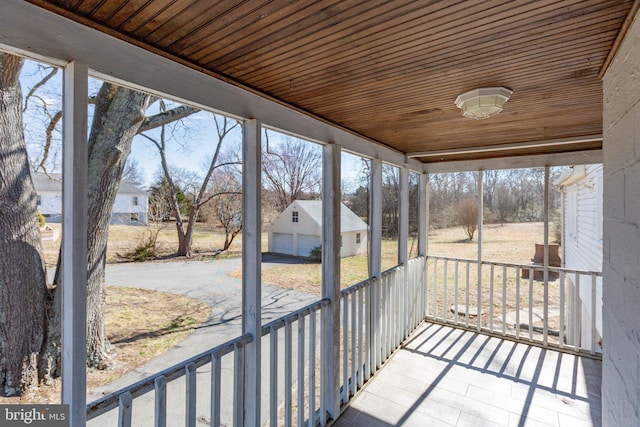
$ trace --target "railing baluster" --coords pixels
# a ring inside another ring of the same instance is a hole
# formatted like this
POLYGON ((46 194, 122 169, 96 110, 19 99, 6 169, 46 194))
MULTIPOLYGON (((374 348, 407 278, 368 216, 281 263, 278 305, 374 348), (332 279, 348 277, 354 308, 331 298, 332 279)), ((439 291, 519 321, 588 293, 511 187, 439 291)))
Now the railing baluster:
POLYGON ((357 370, 358 384, 358 390, 364 383, 364 363, 363 356, 364 358, 363 339, 363 329, 364 305, 362 288, 358 288, 358 293, 358 358, 358 366, 357 370))
POLYGON ((387 280, 387 275, 383 275, 380 279, 380 302, 381 306, 380 311, 380 360, 382 364, 385 361, 387 356, 387 341, 388 337, 386 331, 386 327, 388 320, 387 311, 388 299, 386 286, 387 280))
POLYGON ((196 366, 192 363, 185 366, 186 372, 186 404, 185 425, 188 427, 196 427, 196 389, 197 385, 196 374, 196 366))
POLYGON ((308 423, 309 427, 315 427, 315 412, 316 408, 315 399, 315 391, 316 351, 316 312, 311 311, 309 318, 309 383, 308 387, 309 399, 309 416, 308 423))
POLYGON ((278 329, 271 325, 269 338, 270 340, 270 400, 269 398, 270 406, 270 425, 273 427, 277 427, 278 417, 278 395, 277 391, 278 373, 278 329))
POLYGON ((561 270, 559 274, 560 288, 560 308, 559 331, 559 347, 562 348, 564 347, 565 333, 565 309, 566 311, 565 303, 565 272, 561 270))
POLYGON ((448 292, 447 288, 448 282, 448 260, 444 258, 443 275, 443 320, 446 324, 447 322, 447 317, 448 307, 447 300, 448 292))
POLYGON ((502 332, 506 337, 506 318, 507 296, 507 268, 506 263, 503 267, 503 272, 502 295, 502 332))
POLYGON ((423 316, 428 319, 429 315, 429 294, 428 296, 429 290, 429 270, 428 272, 429 264, 429 259, 433 259, 430 257, 425 257, 425 264, 423 272, 424 276, 424 280, 423 285, 424 286, 423 293, 423 301, 424 305, 423 310, 423 316))
POLYGON ((385 279, 387 283, 387 296, 389 299, 387 306, 387 347, 387 354, 391 354, 394 348, 393 327, 395 320, 395 312, 394 305, 396 301, 395 296, 393 293, 395 288, 393 285, 393 281, 390 274, 388 274, 385 279))
POLYGON ((438 314, 437 309, 437 275, 438 267, 437 269, 438 262, 438 258, 434 258, 434 263, 433 284, 433 315, 434 319, 437 319, 438 314))
POLYGON ((593 273, 591 273, 591 309, 591 347, 590 351, 593 356, 595 354, 597 337, 596 318, 597 314, 596 309, 597 305, 596 304, 597 291, 596 284, 597 286, 596 275, 593 273))
POLYGON ((364 326, 364 343, 365 341, 364 350, 364 379, 365 381, 369 379, 371 371, 371 341, 372 335, 371 331, 372 311, 371 284, 370 282, 368 286, 365 287, 364 292, 365 301, 364 306, 365 319, 364 326))
POLYGON ((244 374, 243 376, 244 368, 244 347, 236 343, 234 350, 234 388, 233 411, 233 426, 239 425, 243 422, 244 390, 244 374))
POLYGON ((343 384, 341 398, 343 404, 347 402, 349 397, 348 362, 348 333, 349 317, 348 304, 349 294, 345 294, 342 298, 342 352, 343 363, 342 372, 342 380, 343 384))
POLYGON ((284 346, 285 354, 284 377, 284 421, 285 427, 292 427, 292 373, 293 369, 292 358, 292 350, 293 346, 292 339, 292 326, 291 321, 287 320, 285 323, 285 342, 284 346))
POLYGON ((132 419, 132 397, 130 392, 124 392, 119 397, 119 408, 118 427, 130 427, 132 419))
POLYGON ((467 259, 466 264, 466 291, 465 302, 466 306, 465 313, 465 325, 468 329, 469 325, 469 317, 470 295, 470 263, 467 259))
POLYGON ((211 426, 216 427, 220 427, 221 423, 221 358, 212 352, 211 359, 211 426))
POLYGON ((477 260, 477 275, 478 273, 477 282, 477 296, 476 325, 476 329, 479 333, 482 329, 482 277, 483 271, 481 257, 477 260))
POLYGON ((355 290, 351 295, 351 353, 351 369, 350 392, 351 395, 354 395, 357 389, 357 349, 356 345, 357 325, 357 309, 356 298, 357 294, 355 290))
POLYGON ((298 426, 302 426, 304 423, 305 414, 304 407, 304 397, 305 381, 304 368, 305 350, 304 346, 305 342, 305 319, 303 314, 301 314, 298 319, 298 355, 297 353, 298 363, 297 365, 298 369, 298 406, 297 410, 298 418, 298 426))
POLYGON ((162 376, 155 379, 154 383, 155 393, 155 402, 154 417, 155 427, 166 427, 167 423, 166 415, 167 403, 166 380, 164 376, 162 376))
POLYGON ((520 335, 520 311, 521 307, 520 296, 520 279, 521 271, 520 266, 516 266, 516 311, 515 316, 516 314, 515 327, 515 331, 516 339, 519 339, 520 335))
POLYGON ((528 324, 529 334, 529 340, 533 342, 533 284, 534 272, 533 268, 529 268, 529 301, 528 308, 529 320, 528 324))
POLYGON ((489 329, 493 334, 494 330, 494 274, 494 265, 492 262, 490 265, 490 275, 489 298, 489 329))
POLYGON ((580 276, 576 271, 575 276, 574 298, 573 329, 573 342, 575 350, 579 350, 580 346, 580 321, 579 323, 581 307, 580 300, 580 276))
POLYGON ((454 272, 455 276, 454 289, 455 292, 454 297, 454 313, 453 317, 454 319, 454 323, 457 324, 458 323, 459 301, 459 260, 455 259, 455 268, 454 272))

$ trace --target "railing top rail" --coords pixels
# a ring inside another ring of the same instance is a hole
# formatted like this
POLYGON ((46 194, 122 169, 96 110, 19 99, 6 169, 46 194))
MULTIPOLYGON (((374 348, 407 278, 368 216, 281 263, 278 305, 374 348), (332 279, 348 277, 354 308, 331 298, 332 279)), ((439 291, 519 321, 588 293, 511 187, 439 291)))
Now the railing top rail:
MULTIPOLYGON (((513 268, 518 267, 525 269, 541 270, 545 269, 543 265, 525 264, 501 262, 484 260, 480 263, 484 265, 504 266, 513 268)), ((596 271, 549 266, 549 271, 558 272, 570 273, 584 275, 594 275, 599 277, 602 276, 602 272, 596 271)), ((443 256, 429 255, 426 259, 453 261, 474 263, 478 263, 477 259, 456 258, 443 256)))
POLYGON ((302 317, 304 317, 314 312, 320 310, 324 306, 330 305, 330 300, 325 298, 308 305, 286 315, 272 321, 262 326, 261 336, 264 336, 270 333, 272 329, 279 329, 285 326, 286 322, 292 322, 302 317))
POLYGON ((364 280, 353 285, 347 288, 341 290, 341 296, 346 296, 356 291, 361 288, 363 288, 373 283, 376 279, 373 277, 364 280))
POLYGON ((92 419, 110 410, 118 407, 119 403, 119 396, 126 392, 130 393, 132 398, 140 396, 154 389, 156 379, 163 377, 168 382, 185 375, 185 369, 187 365, 193 364, 196 368, 208 363, 214 358, 220 358, 237 348, 241 348, 252 342, 253 338, 251 334, 245 334, 192 357, 142 380, 116 391, 93 402, 87 404, 87 420, 92 419))

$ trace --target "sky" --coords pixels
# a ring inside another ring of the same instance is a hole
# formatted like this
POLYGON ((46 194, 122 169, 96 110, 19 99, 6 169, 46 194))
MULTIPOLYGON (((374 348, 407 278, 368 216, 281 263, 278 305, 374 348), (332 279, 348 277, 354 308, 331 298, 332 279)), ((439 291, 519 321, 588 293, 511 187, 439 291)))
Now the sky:
MULTIPOLYGON (((213 113, 201 111, 179 122, 166 126, 167 156, 170 168, 202 175, 206 169, 206 163, 213 155, 217 141, 217 136, 213 113)), ((58 71, 46 84, 39 88, 29 100, 24 116, 25 137, 27 141, 29 155, 32 162, 41 158, 45 141, 45 130, 55 113, 61 110, 62 72, 58 71)), ((157 149, 149 139, 139 135, 133 139, 130 158, 137 161, 142 186, 147 188, 157 181, 161 173, 160 156, 157 149)), ((28 94, 31 88, 49 72, 51 68, 43 68, 42 64, 28 60, 24 65, 21 80, 24 97, 28 94)), ((343 183, 349 188, 354 186, 362 165, 359 157, 348 153, 343 153, 342 158, 343 183)), ((48 172, 61 172, 61 127, 59 123, 52 135, 52 148, 46 165, 48 172)), ((222 151, 235 152, 240 156, 242 134, 239 128, 229 134, 223 143, 222 151)), ((276 145, 287 136, 270 130, 269 135, 270 143, 276 145)), ((89 79, 89 94, 96 94, 101 84, 99 80, 89 79)), ((145 133, 152 139, 159 140, 160 128, 145 133)), ((159 112, 158 101, 147 110, 148 116, 159 112)), ((88 113, 90 126, 93 108, 90 104, 88 113)), ((167 101, 167 109, 180 105, 167 101)))

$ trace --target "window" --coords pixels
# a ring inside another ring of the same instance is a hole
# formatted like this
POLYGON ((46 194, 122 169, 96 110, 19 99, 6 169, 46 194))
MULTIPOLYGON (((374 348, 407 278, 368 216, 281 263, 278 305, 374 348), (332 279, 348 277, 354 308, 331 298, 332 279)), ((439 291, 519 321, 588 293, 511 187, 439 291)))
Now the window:
POLYGON ((41 206, 42 202, 41 197, 40 195, 35 196, 37 197, 36 203, 37 201, 37 206, 41 206))
POLYGON ((299 215, 298 211, 293 211, 292 214, 292 222, 294 223, 298 223, 299 221, 299 215))
POLYGON ((138 204, 138 198, 137 196, 133 196, 132 199, 132 204, 133 206, 137 206, 138 204))
POLYGON ((360 244, 361 242, 361 233, 356 233, 356 244, 360 244))
POLYGON ((139 220, 139 214, 137 213, 131 213, 130 216, 130 221, 133 222, 138 222, 139 220))

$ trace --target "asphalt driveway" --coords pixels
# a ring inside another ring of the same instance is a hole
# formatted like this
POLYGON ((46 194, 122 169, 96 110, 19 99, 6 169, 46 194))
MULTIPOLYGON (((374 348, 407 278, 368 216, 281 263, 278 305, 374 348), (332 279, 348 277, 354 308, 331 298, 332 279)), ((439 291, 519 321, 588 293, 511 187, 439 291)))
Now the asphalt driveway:
MULTIPOLYGON (((110 384, 90 391, 87 397, 88 402, 133 383, 166 368, 236 337, 241 334, 241 308, 242 280, 229 275, 241 268, 241 259, 232 259, 114 264, 106 265, 106 284, 112 286, 122 286, 148 289, 184 295, 206 303, 212 308, 209 319, 184 340, 168 351, 110 384)), ((262 303, 263 324, 267 322, 316 301, 318 296, 268 285, 262 285, 262 303)), ((296 260, 267 257, 262 267, 267 269, 270 264, 290 263, 296 260)), ((103 416, 91 423, 91 425, 107 425, 103 416)))

